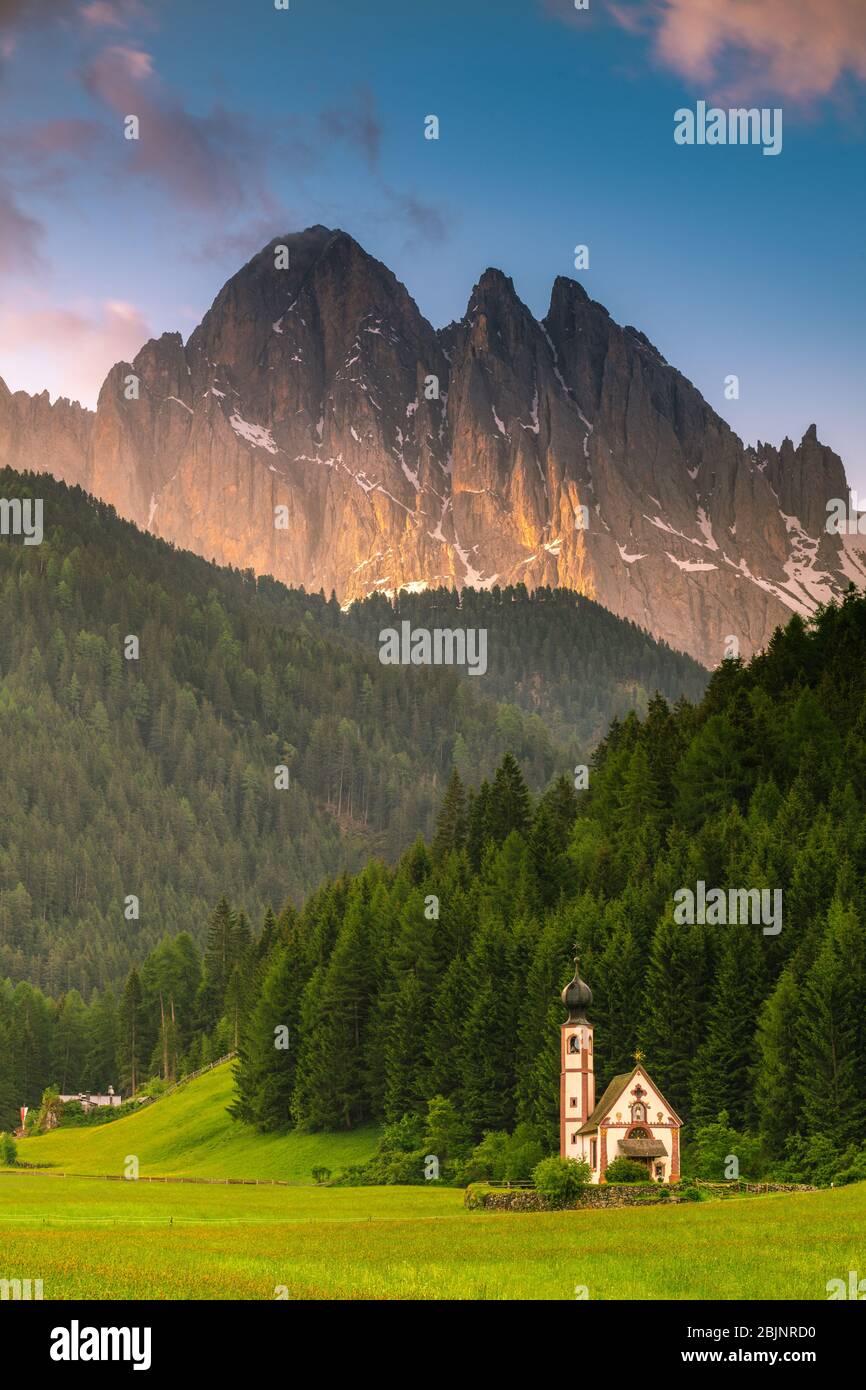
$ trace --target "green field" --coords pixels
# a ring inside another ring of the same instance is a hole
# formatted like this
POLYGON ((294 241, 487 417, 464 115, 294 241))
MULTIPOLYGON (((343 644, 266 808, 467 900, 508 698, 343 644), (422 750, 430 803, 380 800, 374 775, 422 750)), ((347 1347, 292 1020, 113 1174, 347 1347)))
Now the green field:
POLYGON ((866 1245, 866 1184, 828 1191, 659 1207, 540 1214, 466 1212, 459 1190, 409 1188, 350 1189, 158 1185, 14 1174, 0 1173, 0 1278, 42 1278, 45 1298, 273 1299, 282 1285, 290 1298, 572 1299, 577 1285, 586 1285, 590 1299, 826 1299, 826 1281, 862 1267, 866 1245))
POLYGON ((293 1299, 574 1299, 577 1286, 586 1286, 590 1299, 826 1299, 826 1281, 863 1267, 866 1248, 866 1183, 832 1191, 786 1194, 670 1206, 542 1214, 468 1212, 460 1190, 427 1188, 324 1188, 310 1184, 311 1166, 338 1167, 365 1159, 377 1141, 374 1128, 352 1134, 263 1136, 230 1120, 224 1109, 231 1095, 231 1068, 225 1065, 130 1117, 98 1128, 62 1130, 18 1144, 22 1161, 55 1166, 41 1171, 0 1170, 0 1279, 42 1279, 45 1298, 274 1299, 280 1287, 293 1299), (167 1175, 278 1178, 298 1184, 290 1187, 148 1183, 147 1176, 167 1175), (58 1174, 119 1175, 129 1154, 139 1157, 140 1182, 58 1174))
POLYGON ((312 1167, 322 1165, 334 1170, 364 1161, 371 1155, 379 1134, 375 1127, 333 1134, 260 1135, 250 1127, 232 1120, 225 1109, 233 1097, 232 1064, 227 1063, 190 1082, 174 1093, 143 1108, 141 1112, 102 1126, 60 1129, 46 1135, 19 1142, 19 1160, 29 1164, 48 1164, 62 1171, 79 1174, 123 1174, 127 1155, 138 1157, 140 1175, 163 1174, 280 1179, 296 1182, 310 1182, 312 1167))

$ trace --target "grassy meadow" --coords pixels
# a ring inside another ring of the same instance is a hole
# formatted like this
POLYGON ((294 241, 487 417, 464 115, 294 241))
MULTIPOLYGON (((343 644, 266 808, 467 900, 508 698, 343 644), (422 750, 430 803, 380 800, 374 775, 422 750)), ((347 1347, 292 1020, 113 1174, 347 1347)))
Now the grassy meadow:
POLYGON ((826 1282, 863 1266, 866 1247, 866 1183, 832 1191, 721 1200, 675 1206, 546 1213, 469 1213, 460 1190, 428 1187, 332 1188, 312 1186, 309 1170, 319 1164, 335 1169, 367 1158, 376 1143, 376 1129, 340 1134, 264 1136, 231 1120, 225 1111, 232 1094, 231 1066, 226 1064, 130 1117, 100 1127, 62 1130, 19 1142, 19 1158, 39 1170, 0 1169, 0 1279, 42 1279, 45 1299, 274 1299, 281 1288, 289 1299, 574 1299, 576 1287, 587 1286, 589 1299, 826 1299, 826 1282), (295 1184, 289 1187, 148 1183, 148 1175, 277 1178, 295 1184), (120 1174, 128 1155, 138 1156, 142 1181, 105 1181, 120 1174))
POLYGON ((573 1299, 576 1286, 586 1285, 590 1299, 826 1299, 826 1281, 862 1267, 866 1240, 866 1184, 815 1193, 784 1194, 676 1206, 549 1213, 478 1213, 465 1210, 460 1190, 398 1187, 353 1189, 157 1185, 19 1174, 0 1172, 0 1278, 42 1278, 45 1298, 274 1299, 280 1286, 290 1299, 573 1299))

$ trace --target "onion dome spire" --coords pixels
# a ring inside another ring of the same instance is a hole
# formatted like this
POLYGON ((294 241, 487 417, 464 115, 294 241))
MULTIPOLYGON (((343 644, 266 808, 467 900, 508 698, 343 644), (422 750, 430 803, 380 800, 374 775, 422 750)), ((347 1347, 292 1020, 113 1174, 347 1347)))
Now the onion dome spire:
POLYGON ((580 978, 578 969, 579 961, 575 955, 575 971, 573 979, 564 989, 561 996, 564 1005, 568 1011, 567 1023, 588 1023, 585 1010, 592 1004, 592 992, 588 985, 580 978))

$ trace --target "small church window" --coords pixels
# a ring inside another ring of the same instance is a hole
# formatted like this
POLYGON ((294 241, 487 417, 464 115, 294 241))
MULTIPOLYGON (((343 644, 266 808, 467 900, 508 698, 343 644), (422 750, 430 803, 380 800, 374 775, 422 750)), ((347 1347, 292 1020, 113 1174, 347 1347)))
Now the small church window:
POLYGON ((591 1168, 595 1169, 597 1161, 597 1142, 594 1138, 590 1143, 591 1155, 591 1168))
POLYGON ((578 1097, 570 1097, 570 1104, 572 1108, 577 1107, 578 1103, 578 1097))
POLYGON ((578 1139, 578 1135, 576 1131, 572 1135, 571 1140, 572 1144, 576 1144, 578 1139))
POLYGON ((576 1054, 580 1052, 580 1040, 579 1035, 575 1034, 569 1038, 568 1051, 571 1054, 576 1054))

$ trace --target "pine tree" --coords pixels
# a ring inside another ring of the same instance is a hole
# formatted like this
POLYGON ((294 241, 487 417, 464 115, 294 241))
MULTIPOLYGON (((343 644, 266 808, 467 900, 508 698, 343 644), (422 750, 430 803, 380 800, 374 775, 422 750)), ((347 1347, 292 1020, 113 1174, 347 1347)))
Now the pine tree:
POLYGON ((117 1069, 118 1041, 118 1019, 116 1002, 111 994, 103 993, 94 998, 88 1011, 86 1025, 86 1046, 82 1089, 90 1089, 105 1093, 109 1085, 115 1085, 116 1090, 121 1090, 120 1075, 117 1069))
POLYGON ((387 1121, 394 1122, 406 1113, 422 1114, 429 1091, 427 1054, 424 1045, 424 1025, 427 1003, 425 992, 416 973, 412 969, 403 976, 397 990, 393 1008, 393 1014, 385 1045, 385 1079, 384 1114, 387 1121))
POLYGON ((530 795, 518 764, 512 753, 507 753, 495 775, 491 791, 489 807, 489 830, 495 842, 502 843, 513 830, 523 834, 528 830, 531 813, 530 795))
POLYGON ((235 1117, 255 1125, 266 1133, 288 1129, 292 1122, 291 1104, 296 1082, 297 1065, 301 1044, 301 1004, 304 987, 304 967, 302 947, 294 932, 287 941, 275 947, 261 985, 259 996, 242 1031, 235 1070, 236 1098, 229 1110, 235 1117))
POLYGON ((841 1147, 861 1140, 866 1126, 866 1098, 862 1082, 866 1057, 866 950, 863 929, 854 910, 834 901, 829 909, 826 938, 812 968, 806 972, 802 986, 802 1010, 797 1034, 799 1058, 799 1089, 803 1099, 804 1128, 809 1135, 826 1135, 841 1147))
POLYGON ((738 1130, 750 1127, 756 1119, 751 1082, 755 1056, 755 1035, 761 1002, 766 992, 765 964, 762 949, 764 939, 757 926, 738 924, 725 927, 707 1018, 707 1035, 694 1060, 691 1078, 691 1117, 696 1125, 711 1123, 722 1110, 726 1111, 734 1128, 738 1130))
POLYGON ((648 1068, 667 1099, 683 1118, 688 1118, 691 1069, 703 1036, 709 986, 709 975, 705 927, 677 924, 665 918, 659 925, 653 940, 647 972, 640 1037, 648 1068))
POLYGON ((209 921, 203 965, 203 979, 200 1006, 204 1027, 212 1027, 221 1014, 226 990, 231 973, 236 963, 236 918, 226 898, 222 896, 209 921))
POLYGON ((79 1090, 83 1084, 85 1065, 86 1035, 86 1009, 80 995, 74 990, 67 993, 61 1001, 57 1014, 54 1035, 53 1058, 54 1072, 61 1094, 79 1090))
POLYGON ((142 987, 138 971, 133 969, 128 976, 121 1001, 119 1019, 118 1066, 124 1091, 129 1090, 134 1094, 141 1082, 146 1053, 143 1035, 142 987))
POLYGON ((364 1060, 366 1027, 370 1015, 373 984, 369 922, 361 893, 356 890, 347 906, 346 914, 327 967, 314 975, 302 1007, 303 1036, 292 1108, 296 1121, 311 1128, 352 1128, 370 1118, 369 1094, 366 1085, 364 1060))
POLYGON ((432 845, 433 860, 440 861, 453 851, 461 849, 465 844, 467 829, 467 816, 466 797, 462 781, 456 767, 449 781, 437 821, 436 833, 432 845))
POLYGON ((768 1153, 776 1159, 782 1156, 786 1140, 800 1130, 801 1106, 798 1082, 798 1050, 792 1041, 800 1020, 800 987, 793 966, 783 971, 774 989, 762 1006, 756 1036, 756 1063, 754 1075, 755 1100, 759 1132, 768 1153))

